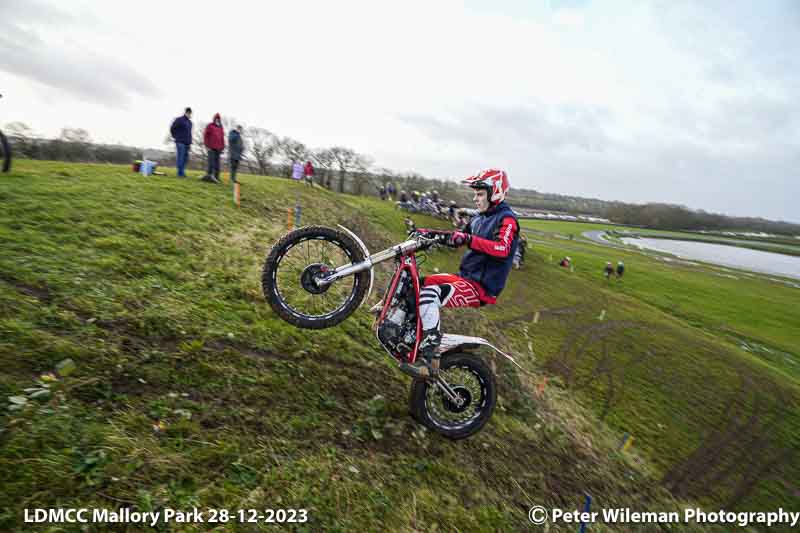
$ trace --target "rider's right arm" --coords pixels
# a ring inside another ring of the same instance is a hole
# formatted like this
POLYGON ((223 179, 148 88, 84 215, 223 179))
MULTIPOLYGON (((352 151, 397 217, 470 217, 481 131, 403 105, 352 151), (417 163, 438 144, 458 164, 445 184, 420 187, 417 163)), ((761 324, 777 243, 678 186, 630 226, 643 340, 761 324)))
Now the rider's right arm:
POLYGON ((517 223, 513 217, 507 217, 502 220, 497 236, 497 240, 492 240, 473 235, 469 245, 470 249, 495 257, 500 258, 508 257, 511 250, 513 240, 518 230, 517 223))

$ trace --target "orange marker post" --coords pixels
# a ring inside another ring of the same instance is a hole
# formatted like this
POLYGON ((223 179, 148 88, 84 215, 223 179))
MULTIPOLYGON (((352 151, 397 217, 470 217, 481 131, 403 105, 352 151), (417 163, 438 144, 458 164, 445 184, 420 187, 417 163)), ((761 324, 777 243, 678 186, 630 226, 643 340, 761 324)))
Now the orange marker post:
POLYGON ((544 394, 545 389, 547 382, 547 376, 544 376, 542 381, 539 384, 537 388, 537 397, 542 398, 544 394))
POLYGON ((292 231, 293 227, 293 210, 290 206, 287 210, 287 227, 288 231, 292 231))

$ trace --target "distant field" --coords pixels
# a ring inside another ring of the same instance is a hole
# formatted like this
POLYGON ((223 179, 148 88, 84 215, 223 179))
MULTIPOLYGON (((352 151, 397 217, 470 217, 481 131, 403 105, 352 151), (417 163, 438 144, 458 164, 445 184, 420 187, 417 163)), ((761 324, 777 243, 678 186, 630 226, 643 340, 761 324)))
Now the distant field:
POLYGON ((800 240, 795 244, 789 239, 755 239, 737 238, 691 232, 668 231, 600 223, 590 223, 563 221, 547 221, 526 219, 521 222, 523 227, 540 231, 561 233, 578 237, 583 233, 589 231, 604 231, 636 234, 664 238, 714 243, 749 248, 764 251, 783 253, 790 255, 800 255, 800 240))

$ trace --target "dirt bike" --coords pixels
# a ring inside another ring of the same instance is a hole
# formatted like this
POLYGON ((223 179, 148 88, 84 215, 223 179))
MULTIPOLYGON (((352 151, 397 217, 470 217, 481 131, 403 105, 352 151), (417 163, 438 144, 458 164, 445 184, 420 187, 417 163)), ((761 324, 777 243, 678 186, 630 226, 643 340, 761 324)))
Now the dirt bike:
MULTIPOLYGON (((272 309, 284 320, 300 328, 319 329, 335 326, 351 315, 372 291, 374 265, 394 259, 396 267, 382 300, 370 310, 376 317, 373 327, 380 345, 399 363, 412 363, 417 359, 422 330, 419 308, 421 282, 415 254, 445 243, 445 235, 420 230, 411 232, 407 240, 380 252, 371 255, 363 242, 352 232, 340 225, 338 229, 321 226, 311 226, 298 229, 283 236, 272 248, 265 262, 262 277, 263 292, 272 309)), ((409 401, 409 409, 414 419, 449 439, 462 439, 475 434, 487 423, 495 408, 497 391, 495 378, 489 367, 473 350, 483 347, 489 347, 519 367, 515 360, 482 338, 444 333, 439 350, 441 357, 441 369, 437 378, 412 380, 409 401)))

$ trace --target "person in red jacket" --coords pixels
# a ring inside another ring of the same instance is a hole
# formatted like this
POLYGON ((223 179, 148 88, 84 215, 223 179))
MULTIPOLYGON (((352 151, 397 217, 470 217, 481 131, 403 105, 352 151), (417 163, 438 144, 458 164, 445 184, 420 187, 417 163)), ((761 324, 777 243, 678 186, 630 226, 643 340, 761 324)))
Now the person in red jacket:
POLYGON ((313 187, 314 167, 309 159, 304 166, 304 173, 306 184, 313 187))
POLYGON ((215 183, 220 183, 219 175, 220 173, 220 156, 225 147, 225 143, 224 130, 221 121, 220 113, 216 113, 212 123, 208 124, 204 132, 204 143, 208 151, 208 164, 207 175, 202 179, 206 181, 211 181, 215 183))

